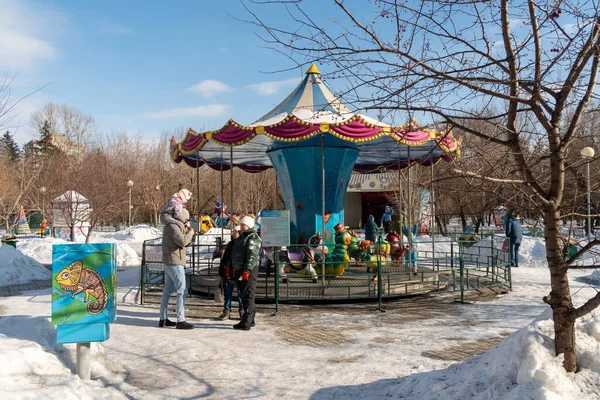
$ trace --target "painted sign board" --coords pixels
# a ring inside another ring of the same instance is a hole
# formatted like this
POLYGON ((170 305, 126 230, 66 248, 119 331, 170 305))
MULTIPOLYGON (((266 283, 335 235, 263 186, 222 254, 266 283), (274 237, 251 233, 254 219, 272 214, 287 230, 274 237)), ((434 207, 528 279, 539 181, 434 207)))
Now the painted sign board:
POLYGON ((52 281, 52 323, 57 326, 57 343, 82 343, 107 340, 110 335, 109 323, 116 320, 116 246, 111 243, 99 243, 97 244, 53 244, 52 281))
POLYGON ((262 210, 260 214, 261 222, 260 229, 261 227, 261 237, 263 245, 267 247, 278 246, 290 246, 290 217, 289 210, 262 210))

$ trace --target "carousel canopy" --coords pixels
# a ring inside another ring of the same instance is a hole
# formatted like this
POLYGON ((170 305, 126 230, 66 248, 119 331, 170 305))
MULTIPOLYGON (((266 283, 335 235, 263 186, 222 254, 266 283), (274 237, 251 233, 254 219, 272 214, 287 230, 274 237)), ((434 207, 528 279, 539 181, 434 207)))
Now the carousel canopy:
POLYGON ((206 164, 217 170, 227 170, 232 164, 250 172, 257 172, 272 167, 268 152, 281 147, 319 146, 324 139, 324 146, 339 146, 356 148, 360 152, 353 170, 361 172, 372 172, 377 170, 402 168, 416 161, 427 166, 442 159, 447 160, 459 152, 459 143, 450 130, 440 131, 422 128, 414 120, 403 126, 395 127, 385 124, 370 117, 352 112, 341 103, 321 77, 314 63, 308 70, 304 79, 285 100, 264 116, 250 125, 242 125, 231 118, 220 130, 199 133, 190 128, 182 141, 177 143, 172 137, 171 157, 176 162, 184 161, 193 168, 206 164))

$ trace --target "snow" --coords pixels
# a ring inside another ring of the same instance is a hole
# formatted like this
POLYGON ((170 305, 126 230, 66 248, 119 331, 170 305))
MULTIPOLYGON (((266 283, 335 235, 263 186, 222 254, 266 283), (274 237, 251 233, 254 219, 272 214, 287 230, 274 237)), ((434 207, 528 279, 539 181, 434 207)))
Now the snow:
MULTIPOLYGON (((505 295, 471 304, 453 304, 444 294, 423 300, 415 299, 384 303, 385 314, 378 312, 373 305, 283 306, 279 316, 270 316, 271 306, 260 305, 256 328, 248 332, 233 331, 231 326, 236 320, 220 321, 216 319, 220 309, 207 303, 188 312, 188 320, 198 326, 189 332, 157 328, 158 305, 139 305, 137 300, 138 266, 118 271, 118 319, 111 327, 111 339, 100 344, 93 344, 92 380, 83 382, 75 374, 75 345, 55 345, 55 329, 50 323, 50 291, 46 289, 0 299, 0 398, 21 399, 125 399, 200 398, 331 399, 342 398, 365 399, 394 398, 417 399, 600 399, 600 311, 595 311, 576 321, 578 373, 566 373, 561 364, 563 358, 554 355, 552 314, 541 298, 549 293, 549 274, 544 265, 543 239, 526 237, 521 247, 521 267, 513 270, 513 290, 505 295), (502 340, 487 352, 461 362, 428 356, 426 352, 450 353, 454 347, 491 339, 502 340), (420 300, 435 308, 430 313, 420 300)), ((574 305, 579 306, 596 293, 596 289, 583 281, 592 271, 576 270, 569 273, 574 305)), ((156 233, 150 229, 133 227, 131 233, 102 234, 101 238, 129 245, 156 233)), ((43 251, 34 252, 34 238, 18 244, 45 258, 43 251)), ((436 253, 448 250, 451 243, 436 239, 436 253)), ((209 245, 220 232, 203 237, 209 245)), ((432 246, 420 240, 417 246, 432 246)), ((29 267, 39 264, 29 259, 29 267)), ((473 245, 468 251, 480 251, 473 245)), ((53 242, 37 238, 38 242, 53 242)))
MULTIPOLYGON (((89 243, 115 243, 117 246, 117 266, 124 267, 139 266, 141 262, 142 246, 145 240, 157 238, 162 236, 162 232, 155 228, 145 225, 138 225, 125 230, 114 232, 93 232, 89 243)), ((42 239, 37 237, 29 236, 24 237, 19 237, 19 241, 17 247, 23 254, 36 259, 43 264, 52 264, 52 245, 57 244, 70 243, 62 239, 46 237, 42 239)))
POLYGON ((8 244, 0 246, 0 286, 17 285, 26 284, 33 281, 50 279, 51 275, 50 271, 34 259, 23 254, 8 244))

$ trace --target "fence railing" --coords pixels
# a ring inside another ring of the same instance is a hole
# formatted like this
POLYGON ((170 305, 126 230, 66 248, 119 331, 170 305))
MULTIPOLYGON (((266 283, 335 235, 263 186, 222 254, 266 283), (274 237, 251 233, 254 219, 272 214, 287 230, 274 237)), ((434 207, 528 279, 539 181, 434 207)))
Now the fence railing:
MULTIPOLYGON (((415 243, 418 255, 416 260, 410 259, 408 251, 392 260, 389 256, 380 256, 382 245, 377 243, 362 252, 370 255, 370 259, 355 259, 343 262, 315 257, 297 257, 304 245, 290 246, 286 249, 278 248, 268 249, 268 262, 261 267, 257 284, 257 299, 276 303, 276 309, 279 301, 307 301, 376 300, 381 304, 383 299, 446 290, 460 292, 460 300, 464 301, 466 292, 487 287, 500 286, 511 289, 511 274, 508 255, 501 250, 503 238, 491 234, 472 240, 466 240, 464 235, 423 241, 421 237, 415 243)), ((220 286, 219 268, 220 254, 219 250, 224 248, 225 243, 219 244, 220 235, 205 235, 196 236, 193 244, 186 249, 187 255, 186 274, 190 293, 203 296, 213 296, 220 286)), ((164 278, 161 243, 159 239, 144 241, 140 281, 141 303, 145 302, 147 292, 160 289, 164 278)))

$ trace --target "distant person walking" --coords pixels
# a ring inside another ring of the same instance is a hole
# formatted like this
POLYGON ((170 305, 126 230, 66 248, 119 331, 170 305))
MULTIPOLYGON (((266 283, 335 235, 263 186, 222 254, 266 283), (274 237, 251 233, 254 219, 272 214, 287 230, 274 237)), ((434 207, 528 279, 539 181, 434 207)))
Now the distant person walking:
POLYGON ((386 205, 384 211, 382 218, 382 224, 384 231, 387 234, 389 232, 392 219, 392 215, 394 214, 393 209, 388 205, 386 205))
POLYGON ((365 236, 365 240, 369 240, 373 243, 375 243, 377 234, 379 232, 379 228, 376 223, 373 215, 369 215, 368 219, 364 226, 365 236))
POLYGON ((193 329, 194 326, 186 322, 184 314, 185 290, 185 277, 184 266, 186 263, 186 253, 185 248, 192 240, 194 234, 194 230, 185 226, 188 222, 190 215, 186 209, 181 209, 176 218, 170 218, 171 221, 166 224, 163 231, 162 244, 162 261, 164 265, 164 287, 161 299, 159 327, 165 327, 176 326, 176 329, 193 329), (167 308, 170 296, 174 291, 176 294, 176 304, 177 322, 170 321, 167 317, 167 308))
POLYGON ((510 260, 511 266, 515 267, 519 267, 519 248, 522 240, 523 232, 522 227, 519 221, 520 215, 518 211, 512 213, 508 210, 505 223, 505 233, 507 238, 509 238, 509 244, 510 260))
POLYGON ((242 295, 242 300, 244 311, 241 322, 233 326, 234 329, 243 330, 250 330, 255 324, 255 303, 256 287, 259 268, 260 257, 262 242, 255 230, 255 219, 247 215, 240 219, 241 237, 234 241, 231 258, 229 264, 233 272, 233 279, 242 295))

